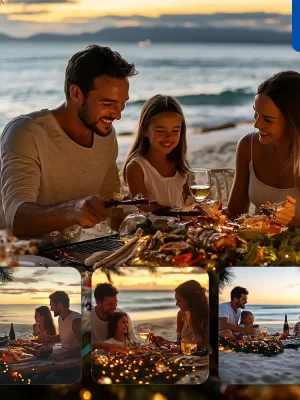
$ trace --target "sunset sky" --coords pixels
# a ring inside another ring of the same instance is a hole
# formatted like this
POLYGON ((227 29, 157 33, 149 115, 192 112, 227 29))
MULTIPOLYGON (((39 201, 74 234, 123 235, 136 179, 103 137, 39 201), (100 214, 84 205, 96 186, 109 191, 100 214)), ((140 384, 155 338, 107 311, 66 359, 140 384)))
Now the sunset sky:
POLYGON ((63 290, 70 296, 70 305, 75 304, 81 304, 81 278, 80 274, 75 268, 67 267, 49 267, 48 269, 36 267, 32 268, 28 267, 14 269, 14 281, 10 283, 0 283, 0 305, 7 304, 32 304, 49 305, 49 295, 56 290, 63 290))
MULTIPOLYGON (((153 22, 163 14, 208 14, 220 12, 233 13, 243 13, 260 12, 286 14, 291 14, 291 0, 217 0, 163 0, 147 0, 113 0, 109 1, 99 0, 4 0, 5 4, 0 7, 0 31, 14 36, 25 36, 39 32, 54 32, 75 33, 96 31, 108 26, 144 26, 143 22, 132 16, 141 16, 153 18, 153 22), (119 16, 128 18, 115 18, 119 16)), ((266 24, 273 24, 272 17, 266 24)), ((148 25, 150 21, 145 21, 148 25)))
MULTIPOLYGON (((204 269, 197 267, 188 267, 184 270, 178 267, 157 267, 157 275, 155 276, 149 273, 149 272, 146 268, 142 269, 134 267, 122 267, 123 276, 119 276, 113 275, 112 277, 114 286, 123 291, 126 290, 174 290, 177 286, 185 281, 193 279, 197 281, 208 290, 208 275, 204 269)), ((100 270, 96 270, 92 277, 93 290, 98 283, 102 283, 107 281, 106 276, 100 270)))
POLYGON ((249 305, 268 305, 272 304, 277 305, 300 305, 300 267, 266 267, 262 268, 258 267, 237 267, 232 269, 234 272, 234 278, 231 284, 227 286, 219 297, 219 303, 230 301, 230 293, 234 286, 240 286, 244 287, 249 291, 248 300, 249 305))

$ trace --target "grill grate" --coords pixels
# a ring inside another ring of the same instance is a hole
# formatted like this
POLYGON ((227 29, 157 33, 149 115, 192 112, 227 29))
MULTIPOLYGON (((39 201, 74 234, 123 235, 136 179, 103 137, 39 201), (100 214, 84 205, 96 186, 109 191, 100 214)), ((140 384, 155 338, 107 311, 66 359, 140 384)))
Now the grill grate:
POLYGON ((119 249, 122 245, 120 238, 118 234, 114 234, 84 241, 74 243, 62 244, 51 246, 44 248, 40 248, 39 255, 53 260, 62 266, 84 266, 84 261, 72 256, 72 254, 85 255, 89 255, 97 251, 108 250, 115 250, 119 249))

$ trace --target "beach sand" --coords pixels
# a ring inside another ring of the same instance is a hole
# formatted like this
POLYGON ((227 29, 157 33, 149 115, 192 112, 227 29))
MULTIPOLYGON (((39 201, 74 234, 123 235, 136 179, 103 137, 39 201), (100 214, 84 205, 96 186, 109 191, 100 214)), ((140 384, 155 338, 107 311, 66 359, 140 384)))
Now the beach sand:
MULTIPOLYGON (((224 383, 231 384, 300 384, 300 348, 296 349, 284 349, 284 353, 269 357, 261 355, 230 352, 224 350, 219 350, 219 376, 224 383)), ((260 327, 267 327, 270 333, 282 332, 282 325, 274 324, 264 324, 260 323, 260 327)))
POLYGON ((176 317, 171 317, 167 318, 161 318, 150 320, 136 320, 132 319, 133 324, 136 331, 136 334, 138 334, 138 327, 147 328, 157 336, 161 336, 165 338, 165 339, 172 340, 176 341, 176 328, 177 326, 176 317))

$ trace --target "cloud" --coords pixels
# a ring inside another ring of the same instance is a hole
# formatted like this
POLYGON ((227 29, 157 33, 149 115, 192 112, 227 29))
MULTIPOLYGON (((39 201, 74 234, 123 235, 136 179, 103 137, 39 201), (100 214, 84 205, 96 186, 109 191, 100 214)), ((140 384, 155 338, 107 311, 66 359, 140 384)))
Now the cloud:
POLYGON ((300 287, 300 283, 295 283, 297 284, 290 284, 284 287, 287 288, 296 288, 300 287))
POLYGON ((43 270, 45 269, 41 270, 38 270, 33 273, 34 276, 39 276, 52 275, 56 273, 55 271, 52 271, 48 269, 43 270))
POLYGON ((8 4, 44 4, 53 4, 70 3, 76 3, 79 1, 75 0, 8 0, 7 3, 8 4))
POLYGON ((43 5, 53 3, 59 3, 63 4, 76 2, 78 0, 26 0, 25 2, 20 0, 10 0, 11 3, 29 5, 31 4, 40 5, 41 9, 31 12, 25 9, 24 12, 11 13, 6 15, 0 14, 0 32, 13 36, 20 37, 25 37, 30 36, 36 33, 47 33, 51 32, 67 34, 93 33, 105 28, 116 27, 136 26, 149 27, 185 27, 204 28, 211 27, 215 28, 238 27, 247 27, 253 29, 264 29, 280 31, 291 31, 291 15, 284 15, 273 13, 265 13, 261 12, 253 13, 227 13, 205 14, 163 14, 157 17, 147 17, 140 15, 124 16, 108 15, 103 17, 95 16, 87 11, 79 15, 71 12, 63 17, 59 16, 59 22, 57 15, 45 12, 43 5), (45 15, 45 20, 43 17, 43 12, 45 15), (37 17, 38 21, 34 19, 37 17))

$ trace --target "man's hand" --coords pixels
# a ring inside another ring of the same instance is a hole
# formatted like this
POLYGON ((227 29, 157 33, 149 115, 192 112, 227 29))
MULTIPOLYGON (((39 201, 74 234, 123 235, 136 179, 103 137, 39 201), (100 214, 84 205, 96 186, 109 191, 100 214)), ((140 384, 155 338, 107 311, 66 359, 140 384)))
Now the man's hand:
POLYGON ((47 342, 48 340, 48 335, 45 333, 40 333, 38 336, 38 341, 44 343, 42 342, 47 342))
POLYGON ((257 334, 257 330, 256 328, 248 327, 246 328, 244 328, 244 333, 252 335, 251 334, 255 335, 253 334, 257 334))
POLYGON ((104 206, 102 201, 96 196, 91 196, 83 199, 74 200, 73 211, 74 213, 75 223, 85 228, 91 228, 98 224, 102 221, 106 220, 109 215, 108 210, 104 206))
POLYGON ((106 344, 106 351, 110 352, 111 353, 117 353, 128 354, 128 349, 124 346, 117 344, 112 344, 108 343, 110 344, 106 344))

